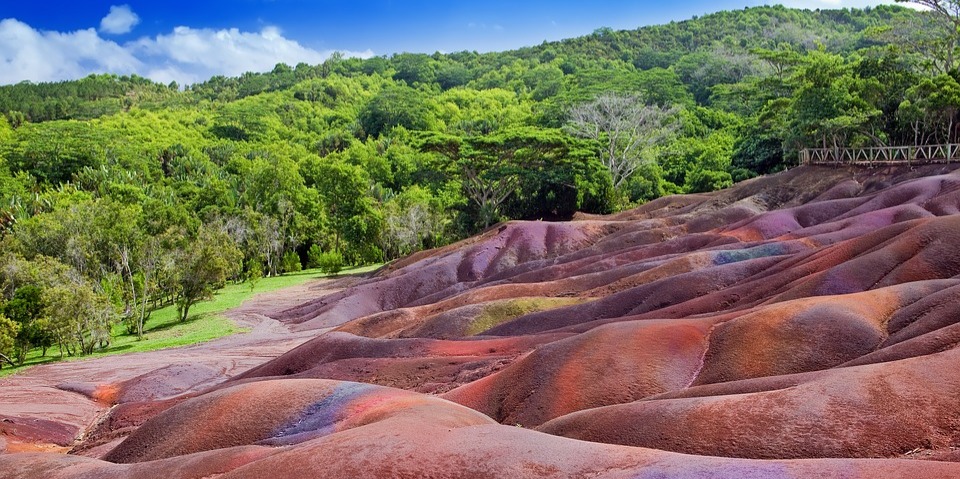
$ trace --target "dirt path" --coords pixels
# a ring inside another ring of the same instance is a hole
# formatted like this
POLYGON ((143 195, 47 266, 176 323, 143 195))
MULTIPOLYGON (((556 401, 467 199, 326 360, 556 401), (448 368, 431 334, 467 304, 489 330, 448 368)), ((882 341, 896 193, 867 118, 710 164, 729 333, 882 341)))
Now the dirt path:
POLYGON ((294 332, 268 315, 340 289, 346 282, 323 279, 284 289, 259 294, 225 314, 240 326, 251 329, 248 333, 239 334, 192 346, 36 366, 16 375, 0 378, 0 452, 68 450, 71 441, 111 406, 87 396, 94 390, 154 372, 162 368, 177 375, 174 386, 160 387, 159 394, 170 393, 176 394, 203 389, 278 356, 320 333, 316 331, 294 332), (51 441, 50 437, 60 437, 60 441, 51 441), (63 384, 70 384, 66 391, 63 384))

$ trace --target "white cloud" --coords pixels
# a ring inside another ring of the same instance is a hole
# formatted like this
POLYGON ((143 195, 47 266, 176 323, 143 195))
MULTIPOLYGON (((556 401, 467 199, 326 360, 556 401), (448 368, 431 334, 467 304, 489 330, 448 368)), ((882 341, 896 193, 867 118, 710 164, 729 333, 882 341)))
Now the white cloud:
POLYGON ((111 6, 108 15, 101 20, 100 27, 100 31, 109 34, 122 34, 129 33, 133 27, 139 24, 140 20, 137 14, 132 11, 129 5, 122 5, 120 6, 111 6))
MULTIPOLYGON (((141 39, 131 44, 130 48, 140 56, 158 60, 151 63, 161 67, 151 73, 152 77, 179 76, 178 83, 191 83, 204 80, 215 75, 236 76, 248 71, 270 71, 278 62, 293 65, 302 62, 313 64, 323 63, 334 51, 320 52, 303 46, 295 41, 285 38, 277 27, 267 27, 259 32, 243 32, 237 29, 219 30, 177 27, 169 35, 160 35, 151 39, 141 39)), ((363 52, 342 52, 347 56, 366 58, 373 56, 370 50, 363 52)))
MULTIPOLYGON (((183 85, 206 80, 215 75, 236 76, 248 71, 270 71, 278 62, 293 65, 302 62, 318 65, 334 52, 313 50, 283 36, 281 30, 269 26, 258 32, 246 32, 235 29, 220 30, 177 27, 168 34, 142 38, 122 45, 104 38, 93 28, 68 33, 41 31, 15 19, 0 20, 0 84, 11 84, 26 80, 40 82, 76 79, 94 73, 136 74, 164 83, 175 81, 183 85)), ((374 55, 370 50, 362 52, 342 52, 347 56, 367 58, 374 55)))
POLYGON ((14 19, 0 20, 0 84, 16 83, 24 80, 39 81, 52 81, 78 78, 93 72, 113 72, 122 74, 133 73, 139 70, 142 66, 141 62, 128 51, 114 42, 102 39, 93 28, 69 33, 37 31, 28 25, 14 19))
MULTIPOLYGON (((205 79, 218 74, 235 76, 247 71, 264 71, 272 69, 278 62, 293 65, 303 61, 309 64, 321 63, 333 52, 321 52, 307 48, 292 40, 284 38, 276 27, 268 27, 258 32, 244 32, 237 29, 214 30, 210 29, 196 29, 182 26, 176 28, 169 34, 139 40, 130 44, 129 48, 139 57, 157 60, 147 62, 159 65, 156 76, 173 75, 179 71, 182 79, 191 82, 205 79)), ((366 56, 373 55, 365 51, 366 56)))

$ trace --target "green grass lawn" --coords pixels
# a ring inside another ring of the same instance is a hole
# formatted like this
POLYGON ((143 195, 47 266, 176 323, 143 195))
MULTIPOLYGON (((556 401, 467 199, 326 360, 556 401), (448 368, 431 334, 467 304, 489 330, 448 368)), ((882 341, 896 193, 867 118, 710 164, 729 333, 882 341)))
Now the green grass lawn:
MULTIPOLYGON (((91 355, 76 357, 64 357, 65 361, 135 352, 142 352, 195 344, 244 331, 222 314, 226 311, 235 308, 255 294, 272 291, 302 284, 310 280, 327 277, 318 270, 306 270, 277 277, 264 278, 258 281, 252 291, 248 283, 230 284, 215 293, 212 299, 199 302, 191 307, 189 319, 185 322, 178 322, 176 305, 170 305, 153 311, 145 326, 144 337, 141 341, 135 334, 129 336, 123 324, 114 325, 112 333, 113 337, 110 346, 91 355)), ((41 357, 41 349, 34 349, 29 353, 23 366, 11 368, 6 364, 0 371, 0 377, 20 372, 27 367, 59 360, 59 351, 54 347, 47 350, 47 357, 41 357)), ((381 265, 374 265, 342 271, 340 275, 366 273, 374 270, 381 265)))

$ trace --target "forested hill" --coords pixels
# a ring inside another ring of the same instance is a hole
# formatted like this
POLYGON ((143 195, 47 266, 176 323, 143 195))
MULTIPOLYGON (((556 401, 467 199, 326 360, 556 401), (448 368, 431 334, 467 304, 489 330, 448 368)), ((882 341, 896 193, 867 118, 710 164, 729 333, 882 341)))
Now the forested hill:
MULTIPOLYGON (((720 83, 736 83, 755 70, 750 67, 754 50, 788 45, 801 52, 822 47, 828 52, 848 54, 859 49, 890 43, 894 36, 878 34, 891 27, 923 24, 921 14, 900 7, 886 6, 863 10, 798 10, 775 6, 747 8, 741 11, 725 11, 685 21, 621 31, 600 27, 591 35, 533 46, 513 51, 491 53, 461 52, 444 55, 403 54, 360 61, 334 59, 322 65, 300 64, 294 69, 280 67, 269 73, 248 73, 238 78, 217 77, 193 87, 203 98, 229 100, 264 92, 289 88, 306 79, 324 76, 334 72, 353 75, 383 73, 392 68, 394 78, 408 82, 434 83, 441 89, 463 86, 484 78, 484 84, 471 86, 488 86, 500 79, 490 74, 521 59, 526 63, 514 67, 528 71, 531 66, 552 65, 560 67, 562 74, 571 75, 579 68, 593 69, 599 66, 632 67, 638 70, 661 68, 674 70, 702 104, 708 101, 709 88, 720 83)), ((0 110, 7 114, 20 111, 31 121, 58 119, 86 119, 116 112, 133 104, 157 107, 154 101, 165 96, 163 86, 137 76, 96 75, 81 80, 39 84, 25 83, 0 87, 0 110)), ((923 41, 925 35, 915 31, 913 41, 923 41)), ((538 96, 545 97, 552 92, 544 87, 538 96)), ((516 78, 532 84, 533 79, 516 78)))
MULTIPOLYGON (((289 88, 304 80, 336 73, 349 75, 383 73, 392 68, 393 78, 409 83, 433 83, 442 90, 469 85, 475 87, 506 86, 519 79, 526 84, 538 82, 528 70, 532 67, 550 65, 560 67, 560 74, 577 76, 577 68, 590 70, 600 67, 626 68, 631 65, 641 71, 656 68, 672 69, 702 104, 709 102, 709 88, 721 83, 735 83, 756 72, 756 50, 788 46, 800 52, 820 48, 832 53, 848 54, 860 49, 895 43, 903 38, 882 34, 889 29, 900 30, 924 24, 922 16, 911 10, 893 6, 881 6, 864 10, 798 10, 775 6, 749 8, 739 11, 725 11, 685 21, 621 31, 600 27, 591 35, 533 46, 513 51, 480 54, 466 51, 449 54, 402 54, 365 60, 335 58, 321 65, 300 64, 294 69, 281 66, 269 73, 248 73, 238 78, 217 77, 193 87, 200 98, 232 100, 258 93, 289 88), (527 77, 504 78, 512 72, 505 70, 498 76, 491 74, 508 66, 523 70, 527 77), (525 63, 512 66, 519 59, 525 63)), ((78 81, 0 86, 0 110, 7 114, 20 111, 31 121, 58 119, 86 119, 117 112, 134 104, 157 108, 156 100, 165 96, 163 86, 137 76, 94 75, 78 81)), ((938 32, 912 32, 912 42, 928 40, 938 32)), ((543 69, 536 72, 555 80, 554 70, 543 69)), ((543 87, 539 93, 540 99, 556 92, 543 87)))
POLYGON ((336 269, 339 265, 382 261, 463 238, 503 219, 563 219, 578 211, 606 213, 671 193, 710 191, 794 164, 799 148, 816 145, 907 144, 955 140, 960 94, 955 65, 956 35, 938 15, 885 5, 867 10, 802 11, 776 7, 756 7, 630 31, 600 29, 588 36, 499 53, 404 54, 366 59, 333 57, 319 65, 278 65, 270 72, 215 78, 192 86, 161 85, 142 78, 98 75, 71 82, 0 86, 0 227, 4 256, 0 270, 3 300, 8 302, 27 285, 65 295, 64 288, 94 292, 87 312, 62 317, 92 317, 90 325, 69 329, 82 336, 117 319, 143 318, 144 298, 172 298, 185 306, 225 280, 296 270, 305 265, 336 269), (642 125, 637 130, 619 128, 625 123, 642 125))

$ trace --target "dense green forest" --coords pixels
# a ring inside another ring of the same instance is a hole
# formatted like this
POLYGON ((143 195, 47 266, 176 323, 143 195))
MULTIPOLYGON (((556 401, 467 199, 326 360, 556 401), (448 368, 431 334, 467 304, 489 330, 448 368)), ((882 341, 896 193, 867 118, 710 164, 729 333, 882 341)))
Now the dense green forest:
POLYGON ((458 240, 505 219, 565 219, 577 212, 608 213, 667 194, 710 191, 795 165, 799 149, 812 146, 887 145, 956 141, 960 91, 954 56, 958 42, 948 15, 883 5, 872 9, 800 11, 779 7, 756 7, 626 32, 602 28, 588 36, 499 53, 403 54, 365 59, 334 56, 320 65, 277 65, 271 72, 212 78, 195 86, 161 85, 136 76, 94 75, 77 81, 0 86, 0 354, 15 363, 32 347, 57 348, 61 354, 85 354, 109 342, 111 325, 123 320, 131 334, 141 333, 153 307, 174 302, 186 321, 191 305, 227 282, 297 271, 306 266, 335 271, 345 265, 379 262, 458 240))

